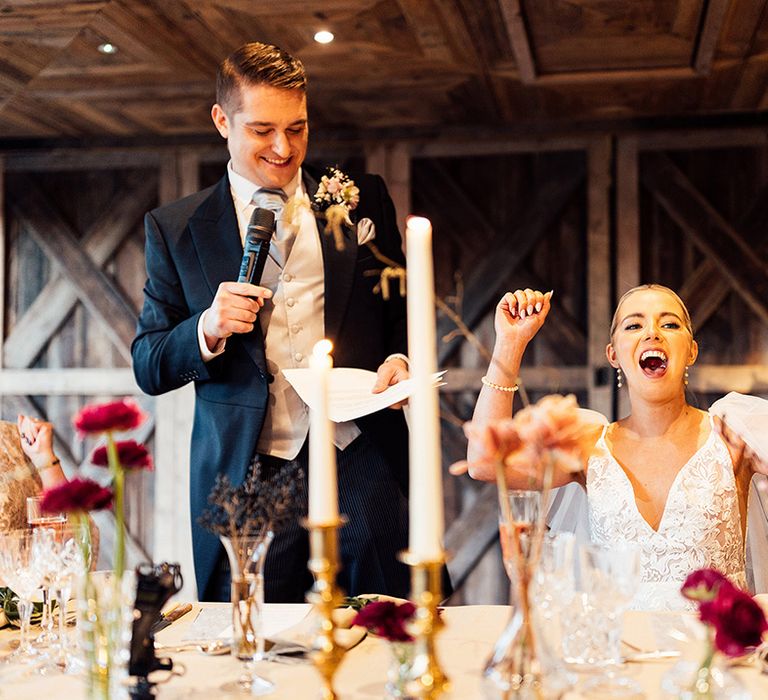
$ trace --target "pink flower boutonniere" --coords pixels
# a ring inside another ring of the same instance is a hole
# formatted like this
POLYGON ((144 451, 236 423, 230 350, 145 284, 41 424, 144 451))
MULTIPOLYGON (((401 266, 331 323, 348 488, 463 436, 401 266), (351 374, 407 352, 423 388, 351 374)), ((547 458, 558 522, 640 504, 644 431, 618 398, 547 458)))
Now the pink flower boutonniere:
POLYGON ((318 189, 313 198, 311 206, 314 211, 324 213, 326 220, 325 234, 333 234, 337 250, 342 250, 344 246, 341 224, 352 226, 352 222, 349 215, 358 205, 360 200, 359 190, 352 179, 336 167, 329 167, 326 174, 321 177, 318 189))

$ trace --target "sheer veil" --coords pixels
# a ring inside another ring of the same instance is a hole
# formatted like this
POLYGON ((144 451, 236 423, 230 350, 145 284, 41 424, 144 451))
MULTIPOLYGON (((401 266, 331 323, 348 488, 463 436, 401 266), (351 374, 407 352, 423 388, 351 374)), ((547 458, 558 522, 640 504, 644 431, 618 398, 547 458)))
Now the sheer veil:
MULTIPOLYGON (((768 464, 768 400, 732 392, 714 402, 710 409, 710 413, 721 418, 729 428, 741 437, 747 445, 764 463, 768 464)), ((750 586, 756 593, 768 592, 768 479, 763 474, 756 474, 752 479, 748 504, 746 547, 747 579, 750 586)))

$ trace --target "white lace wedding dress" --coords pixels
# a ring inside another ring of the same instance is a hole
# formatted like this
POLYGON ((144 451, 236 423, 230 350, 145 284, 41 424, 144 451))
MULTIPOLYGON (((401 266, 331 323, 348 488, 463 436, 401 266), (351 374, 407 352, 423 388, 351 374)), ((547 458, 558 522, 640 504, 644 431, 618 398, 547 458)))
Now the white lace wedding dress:
POLYGON ((716 568, 742 587, 746 585, 744 552, 736 487, 730 455, 725 445, 713 428, 707 440, 680 470, 672 484, 658 529, 654 530, 638 511, 633 488, 626 474, 610 452, 604 438, 605 428, 596 445, 596 453, 588 460, 587 489, 591 540, 599 545, 628 540, 640 546, 642 580, 632 607, 639 609, 669 610, 680 609, 684 603, 679 591, 682 583, 690 572, 702 568, 716 568))
MULTIPOLYGON (((707 440, 681 469, 672 484, 658 529, 654 530, 639 513, 631 483, 607 447, 604 427, 595 452, 588 464, 586 497, 580 486, 572 484, 557 490, 550 502, 548 521, 551 529, 574 531, 578 540, 610 543, 622 540, 636 542, 641 548, 642 583, 632 608, 655 610, 681 610, 688 606, 678 591, 688 573, 703 567, 717 568, 737 584, 757 592, 768 591, 768 491, 754 485, 767 482, 762 475, 754 478, 749 497, 746 558, 742 538, 737 494, 730 454, 722 440, 713 429, 707 440)), ((768 400, 732 393, 712 404, 709 415, 722 417, 765 461, 768 457, 768 400)))

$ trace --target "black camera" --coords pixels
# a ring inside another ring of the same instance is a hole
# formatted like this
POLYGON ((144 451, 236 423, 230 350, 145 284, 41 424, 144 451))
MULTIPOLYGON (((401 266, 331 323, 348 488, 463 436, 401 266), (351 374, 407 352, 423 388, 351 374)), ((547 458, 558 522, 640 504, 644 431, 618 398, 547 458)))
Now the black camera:
POLYGON ((131 689, 131 697, 135 700, 141 700, 154 697, 153 684, 147 679, 150 673, 160 670, 172 672, 173 662, 168 658, 158 659, 155 655, 153 626, 160 620, 161 610, 172 596, 181 590, 183 583, 179 564, 160 563, 156 565, 142 564, 136 567, 137 585, 135 607, 128 672, 130 676, 136 677, 136 683, 131 689))

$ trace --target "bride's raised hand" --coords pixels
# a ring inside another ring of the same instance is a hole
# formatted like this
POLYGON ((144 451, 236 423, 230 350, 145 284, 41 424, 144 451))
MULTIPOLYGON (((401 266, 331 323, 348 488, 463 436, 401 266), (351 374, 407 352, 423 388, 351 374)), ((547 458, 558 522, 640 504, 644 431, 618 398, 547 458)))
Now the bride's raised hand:
POLYGON ((524 348, 536 334, 543 324, 550 310, 550 302, 553 292, 551 291, 545 293, 528 289, 522 290, 518 289, 514 292, 507 292, 497 304, 495 315, 494 324, 498 343, 524 348))

